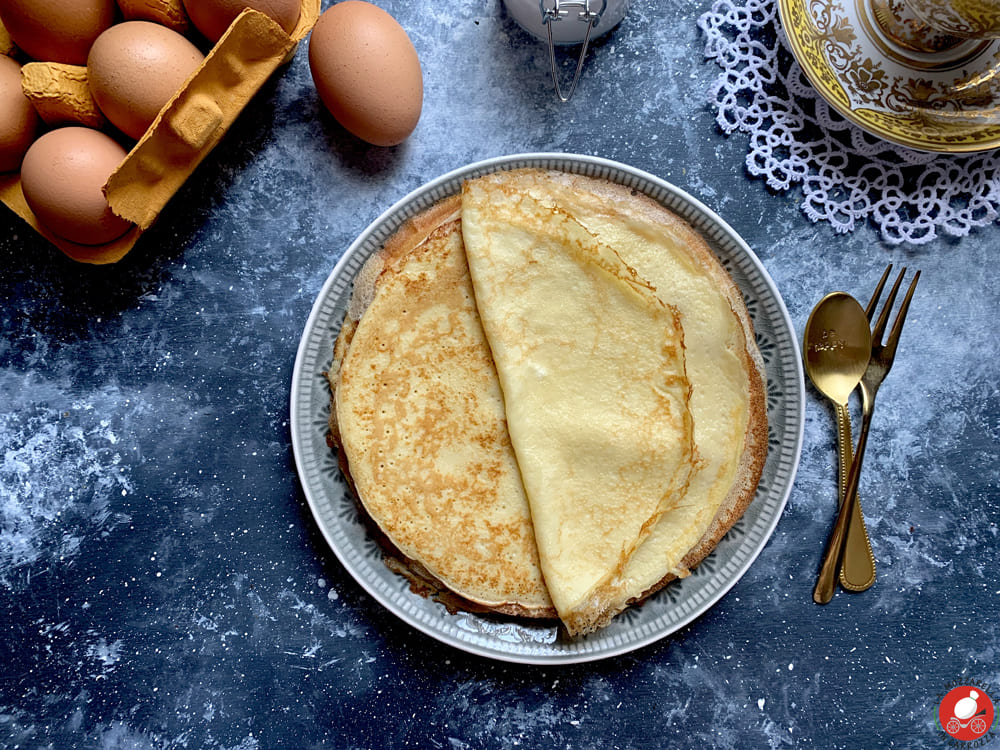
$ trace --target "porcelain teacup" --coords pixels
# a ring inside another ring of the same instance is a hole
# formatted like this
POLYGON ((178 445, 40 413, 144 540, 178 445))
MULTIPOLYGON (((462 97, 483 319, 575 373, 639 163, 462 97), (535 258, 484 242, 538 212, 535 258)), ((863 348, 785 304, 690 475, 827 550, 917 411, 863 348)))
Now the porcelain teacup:
POLYGON ((931 27, 939 31, 959 38, 974 39, 1000 38, 1000 0, 905 0, 905 3, 914 14, 931 27))

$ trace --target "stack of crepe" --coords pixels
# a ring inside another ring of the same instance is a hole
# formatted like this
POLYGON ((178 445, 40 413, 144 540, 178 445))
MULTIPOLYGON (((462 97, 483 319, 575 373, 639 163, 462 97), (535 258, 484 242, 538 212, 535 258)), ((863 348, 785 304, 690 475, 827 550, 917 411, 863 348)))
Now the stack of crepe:
POLYGON ((714 547, 750 504, 766 457, 766 414, 763 367, 741 294, 699 234, 662 206, 617 184, 562 172, 517 169, 468 180, 461 191, 410 220, 365 265, 356 283, 328 374, 331 390, 330 436, 349 481, 393 568, 452 607, 530 617, 558 617, 572 636, 593 632, 676 577, 686 576, 714 547))

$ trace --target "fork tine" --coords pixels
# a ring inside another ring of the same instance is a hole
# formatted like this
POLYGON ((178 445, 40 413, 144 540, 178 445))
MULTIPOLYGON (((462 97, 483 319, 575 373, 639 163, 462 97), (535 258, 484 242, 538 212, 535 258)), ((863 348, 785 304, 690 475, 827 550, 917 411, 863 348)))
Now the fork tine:
POLYGON ((884 305, 876 323, 872 331, 872 339, 873 345, 882 345, 882 336, 884 332, 896 297, 907 269, 904 266, 900 271, 884 305))
POLYGON ((878 301, 882 293, 884 286, 893 267, 891 263, 887 265, 875 290, 872 295, 868 304, 865 309, 866 316, 870 325, 872 320, 878 301))
POLYGON ((913 294, 920 276, 920 271, 918 270, 911 282, 903 301, 884 349, 884 351, 891 364, 893 358, 913 294))

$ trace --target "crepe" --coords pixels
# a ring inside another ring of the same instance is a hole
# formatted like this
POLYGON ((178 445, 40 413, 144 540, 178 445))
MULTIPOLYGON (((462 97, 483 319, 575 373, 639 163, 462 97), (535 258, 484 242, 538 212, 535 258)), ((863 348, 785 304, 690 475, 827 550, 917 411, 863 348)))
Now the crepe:
POLYGON ((768 451, 764 368, 741 292, 700 235, 661 204, 616 183, 562 172, 527 169, 493 174, 466 183, 465 196, 448 198, 405 223, 360 272, 328 373, 332 393, 331 442, 390 566, 453 609, 562 618, 573 636, 600 628, 625 606, 639 603, 674 578, 686 576, 718 543, 752 501, 768 451), (663 377, 662 398, 672 406, 660 425, 638 416, 644 409, 622 397, 621 387, 663 377), (651 426, 657 436, 650 448, 662 470, 646 487, 614 466, 639 469, 651 426), (474 267, 500 262, 509 272, 487 271, 473 286, 468 258, 474 267), (661 328, 664 346, 650 355, 646 327, 661 328), (522 359, 548 347, 548 359, 522 359), (559 375, 561 385, 539 387, 559 375), (629 414, 610 408, 629 403, 629 414))
POLYGON ((628 561, 664 513, 681 503, 694 467, 693 422, 688 406, 690 387, 685 371, 684 338, 679 313, 655 294, 653 289, 610 247, 599 241, 559 205, 543 203, 500 176, 467 181, 462 190, 462 231, 478 309, 502 386, 508 429, 530 506, 540 564, 552 602, 571 636, 601 628, 628 604, 628 593, 617 583, 628 561))
POLYGON ((621 596, 637 602, 677 577, 684 577, 711 552, 751 503, 766 460, 768 440, 764 365, 756 344, 752 324, 739 289, 699 234, 662 205, 621 185, 565 172, 522 170, 489 176, 509 190, 529 195, 540 204, 568 213, 594 237, 608 245, 680 313, 684 331, 686 371, 692 390, 690 401, 699 466, 682 501, 666 511, 613 584, 621 596))
POLYGON ((525 616, 552 617, 554 613, 539 567, 528 505, 508 436, 500 386, 477 313, 461 237, 459 216, 460 198, 456 195, 411 220, 365 265, 356 282, 350 306, 336 344, 333 363, 328 374, 332 392, 330 434, 343 467, 367 516, 374 522, 389 554, 387 561, 422 587, 429 583, 451 606, 525 616))

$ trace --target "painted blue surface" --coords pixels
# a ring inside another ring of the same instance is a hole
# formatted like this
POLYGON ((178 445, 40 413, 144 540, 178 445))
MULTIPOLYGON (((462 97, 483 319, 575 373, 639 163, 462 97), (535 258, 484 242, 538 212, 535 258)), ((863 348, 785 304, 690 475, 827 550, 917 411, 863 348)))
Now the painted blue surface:
POLYGON ((867 226, 842 236, 803 217, 797 193, 777 194, 744 172, 745 135, 722 136, 705 101, 718 69, 704 59, 696 18, 706 6, 637 0, 616 32, 595 44, 574 100, 560 106, 551 90, 545 48, 514 26, 496 1, 456 6, 384 3, 410 32, 422 60, 426 87, 423 117, 414 135, 398 149, 367 148, 320 111, 303 47, 280 76, 268 83, 131 254, 114 267, 90 268, 65 259, 4 208, 0 217, 0 748, 600 748, 695 747, 940 748, 934 712, 949 683, 982 681, 999 700, 1000 355, 997 227, 915 249, 886 247, 867 226), (810 594, 835 502, 833 413, 809 387, 804 450, 796 484, 775 535, 745 577, 710 612, 672 637, 626 656, 594 664, 544 669, 491 662, 441 646, 382 611, 330 554, 305 504, 293 465, 287 414, 291 367, 310 306, 338 257, 371 220, 414 187, 470 161, 528 150, 596 154, 642 168, 685 189, 722 215, 763 259, 800 332, 814 302, 838 288, 866 298, 887 261, 923 269, 897 364, 881 392, 861 488, 881 577, 873 590, 816 606, 810 594))

